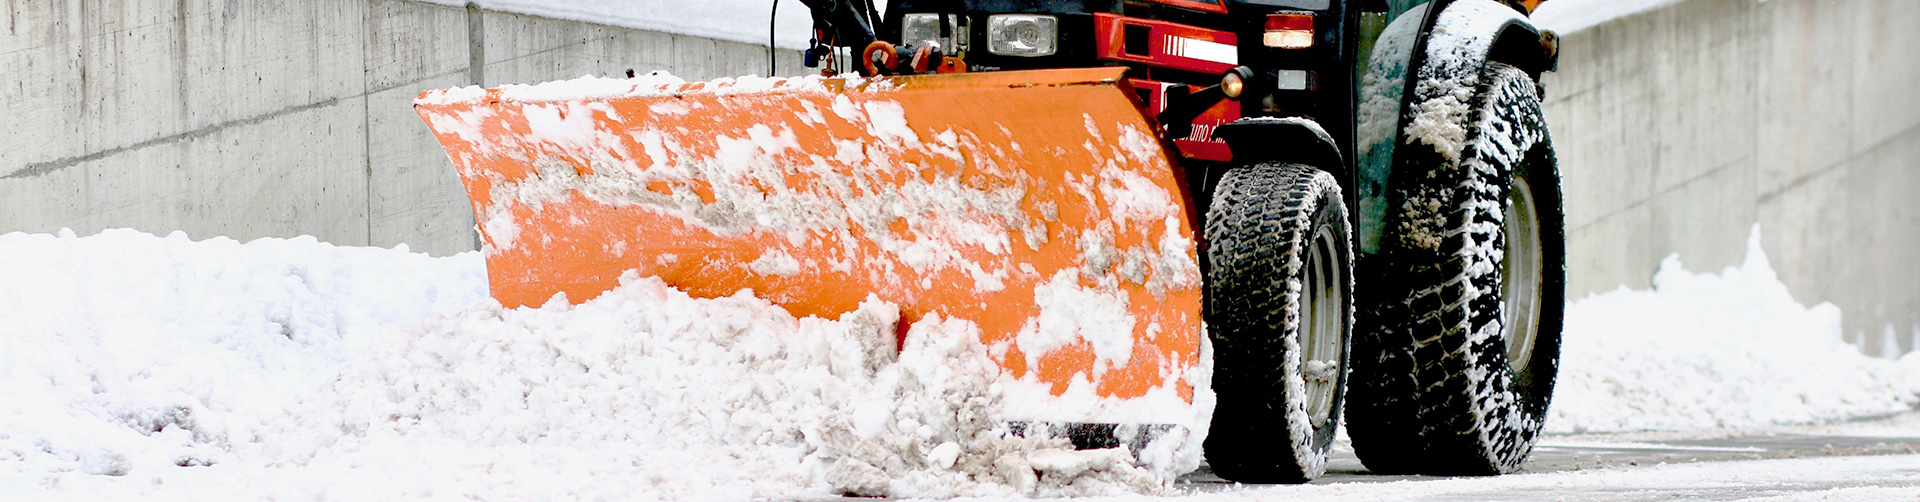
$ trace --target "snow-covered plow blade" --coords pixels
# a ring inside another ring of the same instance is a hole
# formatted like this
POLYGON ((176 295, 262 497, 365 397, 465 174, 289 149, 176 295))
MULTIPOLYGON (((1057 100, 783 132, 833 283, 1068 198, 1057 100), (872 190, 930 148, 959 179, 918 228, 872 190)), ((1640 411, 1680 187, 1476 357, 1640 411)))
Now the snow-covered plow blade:
POLYGON ((864 79, 794 78, 683 83, 669 77, 579 80, 495 89, 466 88, 424 93, 415 107, 444 145, 470 193, 486 255, 492 295, 507 307, 544 304, 559 292, 580 303, 616 286, 624 272, 657 277, 698 297, 727 296, 745 288, 798 314, 834 317, 854 310, 871 295, 900 306, 904 323, 932 316, 975 322, 989 351, 1016 384, 1007 388, 1009 419, 1079 422, 1190 422, 1200 331, 1201 286, 1192 237, 1194 216, 1176 166, 1114 67, 864 79))

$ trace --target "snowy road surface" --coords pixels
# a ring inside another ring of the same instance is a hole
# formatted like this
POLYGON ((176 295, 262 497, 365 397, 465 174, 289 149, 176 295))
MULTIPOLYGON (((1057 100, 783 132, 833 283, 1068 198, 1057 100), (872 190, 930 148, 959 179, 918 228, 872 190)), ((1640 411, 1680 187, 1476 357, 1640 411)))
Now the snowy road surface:
MULTIPOLYGON (((1333 463, 1335 472, 1309 485, 1232 485, 1201 472, 1185 476, 1170 494, 1094 497, 1088 500, 1136 501, 1217 500, 1360 501, 1520 501, 1810 500, 1875 502, 1920 500, 1920 433, 1920 413, 1881 423, 1898 431, 1854 427, 1856 433, 1908 432, 1910 437, 1877 437, 1838 435, 1798 435, 1653 442, 1616 442, 1634 439, 1629 435, 1549 438, 1523 473, 1504 476, 1447 478, 1366 475, 1349 453, 1333 463), (1775 455, 1803 456, 1760 460, 1730 460, 1736 458, 1775 455)), ((459 491, 435 491, 430 488, 392 492, 398 486, 345 488, 323 486, 331 476, 341 480, 365 480, 337 469, 271 470, 262 478, 257 471, 205 468, 161 475, 112 477, 67 475, 29 481, 28 476, 0 474, 0 487, 29 488, 25 490, 0 490, 0 500, 47 500, 51 494, 65 500, 176 500, 255 499, 265 491, 246 489, 252 483, 285 483, 289 489, 280 493, 379 494, 403 493, 408 498, 453 498, 459 491)), ((815 501, 861 500, 815 494, 781 498, 815 501)), ((1783 433, 1796 434, 1807 431, 1783 429, 1783 433)))
POLYGON ((477 253, 439 259, 397 250, 332 246, 309 238, 236 241, 111 231, 96 236, 0 234, 0 492, 0 500, 500 500, 832 498, 838 485, 865 483, 900 497, 1067 495, 1150 498, 1498 500, 1833 495, 1836 500, 1910 500, 1920 497, 1912 441, 1876 439, 1920 436, 1920 421, 1847 422, 1868 416, 1908 413, 1920 402, 1920 357, 1872 359, 1841 340, 1838 308, 1793 301, 1755 245, 1745 265, 1715 273, 1689 273, 1674 259, 1656 275, 1654 291, 1614 291, 1570 304, 1561 375, 1545 442, 1522 475, 1463 479, 1393 478, 1354 474, 1360 466, 1344 455, 1329 478, 1307 486, 1239 487, 1208 481, 1203 473, 1174 483, 1169 473, 992 434, 992 387, 966 370, 985 355, 964 321, 916 322, 898 353, 861 344, 862 336, 893 332, 884 298, 838 320, 798 319, 751 294, 699 300, 645 277, 583 304, 504 310, 486 298, 484 269, 477 253), (1042 460, 1068 478, 1033 478, 1042 460), (1728 430, 1769 433, 1730 440, 1728 430), (1786 427, 1780 424, 1836 423, 1842 426, 1786 427))
POLYGON ((1920 499, 1920 455, 1824 457, 1749 461, 1726 461, 1649 465, 1633 467, 1520 474, 1483 478, 1444 478, 1400 479, 1372 482, 1342 476, 1305 486, 1211 486, 1184 497, 1214 500, 1255 500, 1282 499, 1292 501, 1340 500, 1345 501, 1405 500, 1410 501, 1534 501, 1772 500, 1909 501, 1920 499))
POLYGON ((1289 500, 1527 501, 1540 500, 1744 500, 1748 499, 1906 501, 1920 500, 1920 412, 1886 418, 1822 426, 1775 427, 1727 431, 1654 432, 1549 436, 1541 441, 1521 473, 1493 478, 1371 475, 1344 445, 1337 445, 1328 475, 1307 486, 1243 486, 1225 482, 1202 470, 1181 478, 1186 498, 1282 498, 1289 500))

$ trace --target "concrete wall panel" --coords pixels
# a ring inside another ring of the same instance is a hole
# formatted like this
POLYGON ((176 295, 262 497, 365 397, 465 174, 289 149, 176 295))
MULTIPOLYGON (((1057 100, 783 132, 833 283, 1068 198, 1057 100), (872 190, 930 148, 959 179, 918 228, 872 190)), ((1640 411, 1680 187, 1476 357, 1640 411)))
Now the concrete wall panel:
MULTIPOLYGON (((769 53, 763 46, 601 26, 529 16, 488 12, 484 22, 487 85, 534 82, 585 75, 620 76, 630 69, 643 74, 655 70, 666 70, 683 79, 695 81, 737 76, 767 74, 769 53)), ((780 65, 778 73, 784 75, 808 73, 798 64, 797 53, 778 50, 780 65)))
POLYGON ((1760 160, 1760 189, 1764 195, 1836 165, 1851 154, 1854 138, 1851 128, 1853 112, 1851 79, 1854 47, 1848 32, 1855 28, 1850 11, 1811 1, 1773 2, 1763 7, 1757 20, 1768 27, 1760 66, 1754 70, 1760 75, 1760 135, 1770 139, 1757 149, 1760 160))
POLYGON ((384 248, 406 243, 414 251, 443 255, 477 249, 471 205, 440 144, 421 122, 410 104, 423 90, 473 85, 469 10, 401 0, 377 0, 369 3, 368 25, 367 125, 367 157, 364 165, 369 181, 367 242, 384 248))
POLYGON ((1649 22, 1609 23, 1581 32, 1582 38, 1563 44, 1562 71, 1545 75, 1545 111, 1562 166, 1564 183, 1570 188, 1565 195, 1569 229, 1577 230, 1635 206, 1653 194, 1653 168, 1657 155, 1657 141, 1650 137, 1656 115, 1650 103, 1658 93, 1653 83, 1652 69, 1638 62, 1651 59, 1651 49, 1626 42, 1651 37, 1656 23, 1649 22), (1605 170, 1581 166, 1586 165, 1605 165, 1605 170))
POLYGON ((1913 52, 1920 44, 1920 2, 1906 0, 1865 0, 1853 11, 1859 28, 1851 32, 1852 82, 1854 130, 1864 137, 1883 140, 1910 133, 1913 128, 1920 127, 1920 91, 1920 57, 1914 57, 1913 52))
MULTIPOLYGON (((442 255, 477 249, 477 235, 473 229, 473 210, 459 179, 437 139, 422 126, 411 105, 420 92, 410 86, 371 93, 367 98, 369 129, 376 132, 368 136, 369 188, 369 241, 372 245, 388 247, 404 243, 414 250, 442 255)), ((431 89, 464 85, 466 76, 461 76, 415 82, 431 89)))
POLYGON ((448 77, 456 76, 464 78, 470 71, 469 13, 463 9, 424 4, 406 0, 373 0, 368 3, 366 21, 367 31, 366 76, 365 85, 371 93, 403 86, 414 87, 429 81, 441 86, 475 83, 461 81, 447 82, 448 77))
MULTIPOLYGON (((407 245, 441 256, 476 248, 471 207, 443 151, 409 105, 422 90, 480 83, 514 83, 664 69, 693 80, 766 72, 765 47, 399 0, 170 0, 166 1, 38 0, 10 3, 0 44, 0 82, 9 97, 0 104, 15 134, 0 138, 0 231, 50 232, 65 226, 86 234, 114 226, 162 233, 182 229, 197 237, 224 235, 238 239, 309 234, 340 245, 407 245)), ((801 74, 797 52, 780 50, 784 74, 801 74)))
MULTIPOLYGON (((199 0, 185 3, 187 45, 183 48, 187 64, 184 99, 189 114, 187 126, 195 129, 271 115, 295 107, 357 97, 364 92, 366 2, 285 2, 273 0, 199 0)), ((132 74, 132 78, 157 78, 147 74, 132 74)), ((128 1, 125 5, 148 3, 128 1)))
POLYGON ((9 34, 0 50, 0 63, 4 63, 9 97, 3 103, 13 137, 0 152, 0 165, 7 168, 0 176, 14 175, 31 166, 36 173, 54 168, 49 161, 71 160, 104 148, 137 142, 139 138, 179 131, 181 115, 171 108, 152 109, 135 123, 101 130, 102 126, 132 117, 131 111, 109 106, 122 100, 166 103, 179 92, 133 79, 139 73, 172 75, 177 62, 170 54, 170 46, 179 42, 170 28, 158 20, 173 16, 150 12, 101 12, 83 1, 15 2, 9 16, 9 34))
POLYGON ((160 232, 182 230, 198 238, 225 235, 244 240, 265 236, 313 235, 329 242, 353 244, 365 242, 365 178, 338 171, 329 159, 362 156, 365 112, 361 101, 350 100, 276 116, 270 119, 87 160, 39 176, 0 181, 8 194, 0 208, 11 219, 35 218, 54 230, 65 226, 86 235, 106 228, 131 227, 160 232), (268 146, 259 144, 260 138, 274 138, 268 146))
POLYGON ((1920 3, 1891 0, 1687 0, 1565 35, 1560 71, 1546 76, 1547 111, 1565 178, 1570 231, 1570 293, 1575 297, 1624 285, 1644 288, 1663 257, 1678 252, 1690 270, 1713 271, 1742 262, 1748 229, 1758 222, 1771 263, 1798 299, 1808 303, 1830 301, 1842 308, 1847 335, 1872 353, 1913 351, 1911 334, 1920 329, 1920 270, 1903 257, 1920 249, 1920 221, 1908 207, 1920 188, 1920 35, 1907 28, 1920 23, 1920 3))

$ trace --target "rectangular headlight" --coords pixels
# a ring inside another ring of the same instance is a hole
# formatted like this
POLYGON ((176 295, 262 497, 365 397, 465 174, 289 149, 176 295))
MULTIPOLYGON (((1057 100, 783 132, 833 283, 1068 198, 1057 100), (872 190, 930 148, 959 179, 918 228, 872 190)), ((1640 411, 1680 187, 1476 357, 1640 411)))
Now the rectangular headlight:
POLYGON ((938 14, 915 13, 903 15, 901 23, 901 45, 918 48, 919 47, 938 46, 940 28, 938 14))
POLYGON ((1021 14, 990 15, 987 20, 988 51, 996 55, 1032 57, 1054 55, 1057 49, 1057 20, 1054 16, 1021 14))
POLYGON ((941 38, 941 26, 938 14, 924 13, 903 14, 901 28, 901 42, 903 46, 915 48, 926 47, 935 47, 951 54, 951 50, 966 50, 967 40, 966 28, 960 24, 960 16, 948 14, 948 27, 951 31, 951 40, 941 38))

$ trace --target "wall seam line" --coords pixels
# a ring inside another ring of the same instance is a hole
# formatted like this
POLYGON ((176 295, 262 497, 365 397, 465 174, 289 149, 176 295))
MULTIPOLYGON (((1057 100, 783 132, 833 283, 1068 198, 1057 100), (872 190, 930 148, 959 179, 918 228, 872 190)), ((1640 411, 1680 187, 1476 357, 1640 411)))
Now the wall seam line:
POLYGON ((362 49, 362 94, 361 92, 363 126, 361 134, 363 142, 363 163, 364 167, 363 184, 364 204, 363 225, 365 232, 365 245, 372 246, 376 245, 372 237, 374 218, 373 170, 371 146, 371 108, 369 82, 374 64, 370 48, 373 32, 370 28, 375 2, 380 0, 368 0, 364 3, 362 20, 360 27, 362 31, 361 43, 362 49))
POLYGON ((1796 176, 1790 181, 1767 191, 1756 195, 1756 204, 1763 204, 1772 201, 1788 191, 1803 185, 1815 179, 1846 168, 1869 155, 1873 155, 1903 139, 1920 132, 1920 122, 1899 131, 1863 148, 1853 149, 1849 155, 1828 164, 1819 169, 1796 176))
POLYGON ((1568 232, 1579 231, 1611 218, 1651 203, 1658 198, 1686 188, 1723 171, 1725 171, 1751 159, 1751 157, 1743 156, 1734 160, 1720 165, 1714 168, 1691 177, 1665 189, 1654 192, 1628 205, 1594 218, 1594 219, 1575 227, 1570 228, 1568 232))
POLYGON ((192 140, 211 135, 230 128, 257 124, 284 116, 335 105, 354 96, 332 98, 309 104, 294 106, 252 117, 224 122, 199 129, 152 139, 82 155, 47 161, 31 163, 0 178, 8 179, 33 178, 71 167, 78 164, 177 141, 192 140))

